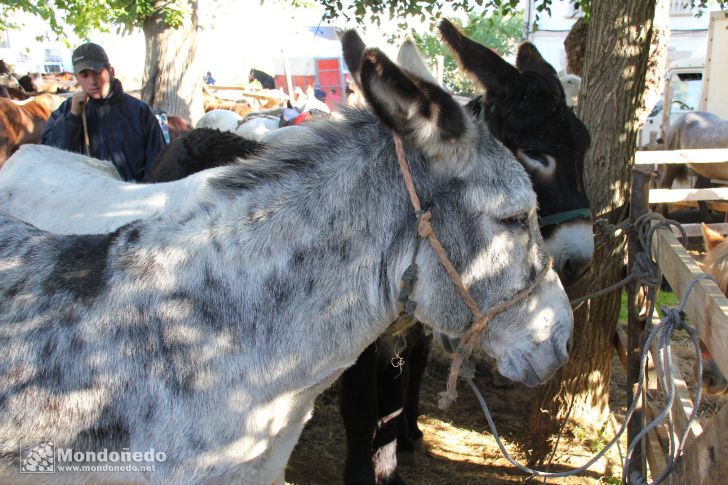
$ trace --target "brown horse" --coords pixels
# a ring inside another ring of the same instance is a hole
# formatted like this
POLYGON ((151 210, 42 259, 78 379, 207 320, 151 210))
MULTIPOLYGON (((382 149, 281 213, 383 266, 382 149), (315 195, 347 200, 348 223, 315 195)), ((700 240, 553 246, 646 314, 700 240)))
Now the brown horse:
MULTIPOLYGON (((728 296, 728 242, 724 236, 713 230, 703 223, 701 225, 706 252, 706 257, 703 263, 703 270, 708 274, 714 277, 721 291, 728 296)), ((703 372, 701 378, 704 391, 710 394, 719 395, 728 395, 728 382, 719 369, 708 349, 701 343, 701 348, 703 359, 703 372)))
POLYGON ((0 97, 7 98, 13 100, 19 101, 23 101, 39 95, 44 94, 43 92, 27 92, 21 88, 16 88, 9 86, 2 86, 2 90, 0 92, 0 97))
POLYGON ((33 97, 24 101, 15 101, 5 98, 0 98, 0 166, 23 144, 38 143, 47 122, 51 114, 60 104, 64 99, 58 96, 47 94, 33 97))
POLYGON ((170 141, 180 137, 183 134, 193 129, 190 121, 186 118, 172 115, 168 115, 168 127, 170 135, 170 141))
POLYGON ((232 111, 239 114, 240 116, 244 116, 252 111, 252 107, 243 101, 237 101, 227 100, 214 95, 205 89, 203 89, 203 106, 206 113, 215 109, 220 109, 232 111))

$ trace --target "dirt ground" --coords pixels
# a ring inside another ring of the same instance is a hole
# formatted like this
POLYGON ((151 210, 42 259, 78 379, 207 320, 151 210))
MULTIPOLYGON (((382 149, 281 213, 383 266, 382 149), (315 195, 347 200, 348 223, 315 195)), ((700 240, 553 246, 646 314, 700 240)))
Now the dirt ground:
MULTIPOLYGON (((423 381, 420 426, 424 433, 427 452, 415 457, 414 462, 401 465, 399 471, 408 484, 435 485, 449 485, 523 483, 527 477, 511 465, 501 454, 483 416, 476 398, 464 382, 459 383, 459 397, 448 412, 437 409, 437 394, 444 390, 449 366, 448 358, 433 344, 433 352, 423 381)), ((337 386, 335 385, 317 399, 314 417, 306 427, 292 456, 286 472, 287 483, 294 485, 324 485, 341 483, 345 446, 342 422, 337 407, 337 386)), ((528 415, 534 390, 518 384, 508 390, 493 387, 489 369, 486 365, 477 365, 476 383, 484 394, 505 444, 512 456, 525 464, 526 458, 520 444, 526 435, 528 415)), ((596 446, 591 439, 575 437, 573 432, 567 432, 562 438, 551 470, 567 470, 579 466, 593 456, 596 446)), ((551 480, 542 483, 589 484, 600 483, 618 483, 621 472, 619 452, 615 451, 594 465, 590 471, 578 478, 551 480)), ((612 404, 620 423, 624 410, 624 404, 616 402, 612 404)), ((609 440, 615 433, 610 425, 605 434, 609 440)), ((615 369, 624 382, 624 376, 616 360, 615 369)), ((616 375, 615 382, 620 382, 620 377, 616 375)), ((616 392, 622 399, 625 394, 616 392)))
MULTIPOLYGON (((572 484, 619 483, 626 439, 581 476, 564 479, 529 479, 502 456, 487 426, 476 398, 464 382, 459 383, 459 397, 448 412, 437 409, 437 396, 445 387, 449 361, 434 343, 433 350, 423 382, 420 425, 424 433, 426 453, 416 456, 413 462, 400 464, 400 474, 411 485, 452 485, 522 483, 526 482, 572 484)), ((337 403, 337 384, 318 398, 313 418, 306 427, 290 459, 286 473, 287 483, 293 485, 318 485, 341 484, 345 451, 345 440, 337 403)), ((525 464, 526 458, 522 444, 527 432, 527 419, 534 390, 518 384, 506 389, 494 387, 488 365, 478 364, 476 382, 487 401, 507 448, 514 458, 525 464)), ((613 419, 600 436, 589 436, 583 430, 568 427, 560 441, 551 469, 566 470, 580 466, 613 437, 626 412, 625 375, 616 357, 613 367, 610 404, 613 419)), ((675 336, 673 347, 686 383, 691 389, 694 384, 692 369, 694 356, 687 334, 683 331, 675 336)), ((728 399, 706 396, 699 409, 699 418, 704 423, 727 403, 728 399)), ((694 257, 700 260, 700 254, 693 252, 694 257)))

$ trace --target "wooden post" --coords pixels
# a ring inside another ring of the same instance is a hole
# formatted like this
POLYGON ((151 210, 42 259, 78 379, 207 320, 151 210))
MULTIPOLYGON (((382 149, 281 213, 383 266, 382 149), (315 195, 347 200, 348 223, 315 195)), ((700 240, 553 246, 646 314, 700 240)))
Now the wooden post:
POLYGON ((295 101, 294 96, 293 85, 287 54, 284 58, 284 72, 286 79, 286 84, 287 86, 289 99, 293 102, 295 101))
MULTIPOLYGON (((627 285, 628 322, 627 341, 627 358, 628 362, 627 383, 627 405, 631 406, 637 389, 640 369, 640 359, 646 319, 648 315, 639 315, 637 311, 637 283, 633 281, 627 285)), ((637 219, 648 211, 649 185, 652 172, 641 167, 635 167, 632 172, 632 185, 630 197, 630 222, 634 223, 637 219)), ((631 271, 638 253, 644 251, 636 228, 631 226, 628 236, 628 267, 631 271)), ((644 403, 642 400, 637 406, 634 414, 628 426, 628 443, 631 443, 643 427, 644 413, 644 403)), ((645 457, 642 452, 644 448, 643 443, 639 443, 635 449, 629 469, 626 474, 628 478, 632 472, 636 471, 646 478, 645 457)), ((641 395, 635 398, 640 399, 641 395)))
POLYGON ((726 429, 728 429, 728 406, 724 406, 718 414, 712 417, 705 427, 705 432, 686 448, 683 458, 678 462, 676 474, 680 483, 688 485, 705 485, 723 483, 728 475, 728 441, 726 437, 726 429))
POLYGON ((668 77, 665 82, 664 89, 663 105, 662 120, 660 130, 660 136, 664 141, 666 138, 666 131, 669 126, 670 118, 671 105, 672 101, 671 94, 671 81, 668 77))

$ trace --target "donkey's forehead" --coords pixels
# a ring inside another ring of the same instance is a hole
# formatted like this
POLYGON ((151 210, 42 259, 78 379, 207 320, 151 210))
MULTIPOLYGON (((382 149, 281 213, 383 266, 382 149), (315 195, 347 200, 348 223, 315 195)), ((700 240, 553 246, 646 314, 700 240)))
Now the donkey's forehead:
POLYGON ((561 86, 554 89, 543 78, 541 83, 530 83, 519 90, 504 94, 487 96, 485 101, 492 128, 509 148, 544 148, 568 140, 568 145, 573 145, 574 140, 580 140, 586 137, 588 142, 588 133, 581 122, 566 104, 561 86), (509 146, 519 138, 528 138, 535 146, 509 146))
POLYGON ((556 76, 552 68, 550 72, 545 69, 540 70, 534 69, 530 69, 521 72, 522 78, 526 81, 520 85, 526 89, 527 93, 532 95, 536 94, 548 98, 556 98, 557 101, 564 102, 564 93, 562 84, 556 76))
POLYGON ((471 172, 465 176, 469 187, 468 196, 472 204, 477 205, 496 216, 507 216, 535 209, 536 205, 536 196, 531 182, 525 170, 506 147, 487 134, 480 139, 471 164, 471 172))

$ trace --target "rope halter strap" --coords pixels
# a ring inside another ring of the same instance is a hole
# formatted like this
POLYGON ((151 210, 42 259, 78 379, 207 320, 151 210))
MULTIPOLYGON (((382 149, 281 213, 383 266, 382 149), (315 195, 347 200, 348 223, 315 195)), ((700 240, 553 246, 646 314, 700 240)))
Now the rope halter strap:
POLYGON ((451 365, 446 391, 442 393, 438 406, 443 409, 447 408, 457 397, 456 386, 460 370, 465 360, 471 353, 478 341, 480 336, 486 333, 491 318, 495 315, 518 303, 528 297, 532 292, 543 280, 551 268, 550 258, 539 275, 531 284, 521 290, 508 300, 495 305, 484 312, 479 309, 478 305, 464 284, 459 274, 448 257, 447 253, 439 241, 430 222, 432 215, 430 211, 423 212, 417 195, 402 141, 398 134, 394 134, 393 138, 401 172, 414 210, 419 220, 418 227, 418 235, 427 241, 434 250, 441 264, 456 287, 465 304, 469 309, 472 316, 470 328, 461 338, 454 358, 451 365))

